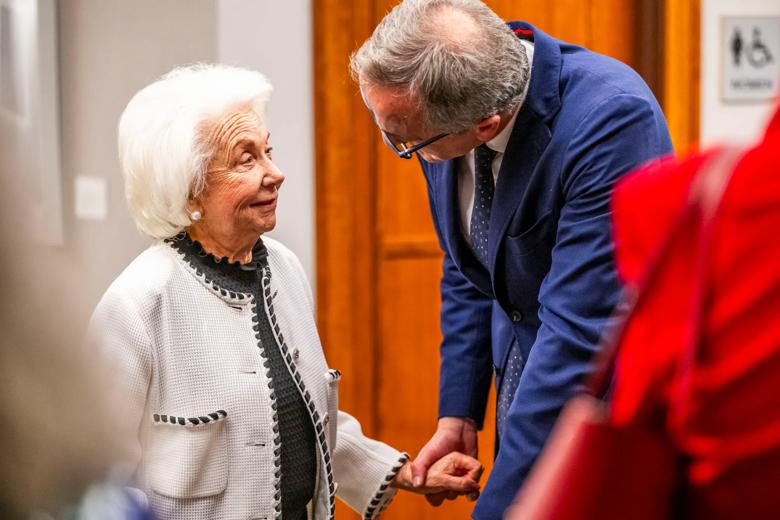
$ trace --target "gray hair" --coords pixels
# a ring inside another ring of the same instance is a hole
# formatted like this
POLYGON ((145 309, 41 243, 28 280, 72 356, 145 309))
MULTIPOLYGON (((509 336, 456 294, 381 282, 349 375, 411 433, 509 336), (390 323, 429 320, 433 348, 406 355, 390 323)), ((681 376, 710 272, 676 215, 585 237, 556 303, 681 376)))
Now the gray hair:
POLYGON ((163 239, 172 237, 192 223, 186 207, 189 200, 198 196, 206 185, 206 169, 213 152, 208 145, 206 133, 210 125, 229 111, 247 105, 264 121, 265 107, 273 87, 260 72, 222 65, 196 64, 175 69, 141 90, 129 102, 120 119, 118 131, 119 156, 125 183, 125 194, 129 209, 139 229, 151 237, 163 239))
POLYGON ((370 38, 351 56, 350 67, 355 81, 381 86, 404 88, 418 100, 424 121, 434 130, 455 133, 460 132, 487 117, 514 107, 521 102, 530 74, 530 64, 522 43, 500 17, 479 0, 406 0, 393 8, 378 25, 370 38), (443 15, 453 11, 463 13, 473 20, 475 30, 465 27, 448 27, 441 22, 443 15))

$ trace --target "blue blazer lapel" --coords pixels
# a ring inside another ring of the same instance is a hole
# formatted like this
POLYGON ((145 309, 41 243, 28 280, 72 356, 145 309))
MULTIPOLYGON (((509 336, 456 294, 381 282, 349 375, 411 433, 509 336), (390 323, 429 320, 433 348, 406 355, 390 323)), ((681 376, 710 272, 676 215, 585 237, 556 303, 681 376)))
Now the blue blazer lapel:
POLYGON ((457 160, 450 160, 435 166, 439 171, 435 177, 439 185, 438 191, 441 195, 439 202, 439 220, 450 256, 461 271, 478 289, 488 296, 493 297, 491 280, 488 272, 475 257, 465 239, 462 232, 460 222, 460 208, 458 192, 458 172, 456 168, 457 160))
POLYGON ((551 138, 551 133, 548 124, 560 109, 560 94, 559 87, 561 63, 561 54, 559 45, 554 39, 531 25, 523 22, 511 22, 509 28, 533 31, 534 53, 530 84, 526 98, 517 117, 502 163, 494 196, 489 227, 488 250, 491 274, 496 272, 496 258, 511 218, 522 205, 525 197, 535 195, 527 193, 528 182, 540 157, 546 148, 551 138))
POLYGON ((526 22, 511 22, 509 28, 533 31, 534 57, 528 94, 515 123, 500 170, 492 207, 488 245, 490 271, 486 270, 473 254, 461 231, 458 191, 458 174, 454 160, 432 166, 437 184, 437 197, 438 219, 449 252, 454 262, 465 276, 486 295, 494 297, 492 279, 496 269, 496 257, 510 220, 528 194, 525 187, 549 141, 551 136, 548 125, 560 108, 560 96, 559 87, 561 64, 561 50, 556 40, 526 22))
POLYGON ((515 127, 508 143, 507 150, 500 168, 491 211, 488 242, 488 252, 491 272, 495 272, 497 254, 512 217, 529 194, 526 188, 537 163, 550 140, 551 134, 547 126, 542 123, 531 110, 522 109, 515 122, 515 127))

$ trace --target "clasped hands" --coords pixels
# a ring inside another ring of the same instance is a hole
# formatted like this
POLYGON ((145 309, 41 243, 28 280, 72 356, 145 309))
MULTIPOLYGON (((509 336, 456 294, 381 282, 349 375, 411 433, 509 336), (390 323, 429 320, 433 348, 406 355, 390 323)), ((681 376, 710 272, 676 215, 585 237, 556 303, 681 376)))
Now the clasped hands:
POLYGON ((484 469, 477 460, 477 429, 471 420, 452 417, 443 417, 439 421, 436 433, 424 447, 413 462, 408 462, 400 469, 391 485, 400 489, 425 494, 428 501, 434 506, 438 506, 446 499, 452 500, 461 495, 467 495, 470 500, 476 500, 479 494, 481 476, 484 469))

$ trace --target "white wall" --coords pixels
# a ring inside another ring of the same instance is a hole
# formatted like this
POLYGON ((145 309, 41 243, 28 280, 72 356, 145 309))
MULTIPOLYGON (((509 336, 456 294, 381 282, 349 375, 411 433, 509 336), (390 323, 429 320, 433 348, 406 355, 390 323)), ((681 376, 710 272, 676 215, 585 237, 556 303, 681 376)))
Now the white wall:
MULTIPOLYGON (((311 27, 310 1, 200 0, 69 0, 59 2, 58 39, 59 47, 63 221, 63 245, 34 247, 18 259, 32 276, 24 281, 34 308, 59 321, 73 334, 80 334, 92 310, 110 282, 151 242, 137 231, 126 207, 116 149, 116 127, 120 113, 134 93, 177 65, 201 61, 209 62, 222 61, 252 67, 267 74, 276 88, 270 107, 270 126, 276 159, 287 176, 279 206, 279 225, 275 235, 297 253, 312 281, 314 276, 314 201, 311 27), (76 177, 84 175, 107 180, 108 213, 105 220, 81 220, 75 217, 74 188, 76 177)), ((11 173, 0 171, 0 192, 12 181, 11 173)), ((20 253, 13 244, 3 243, 4 250, 20 253)), ((23 196, 15 198, 13 206, 26 204, 23 196)))
MULTIPOLYGON (((742 16, 763 15, 780 16, 780 0, 703 0, 701 6, 701 50, 702 54, 701 73, 701 140, 704 145, 725 142, 749 142, 759 138, 772 114, 773 102, 757 102, 725 103, 721 100, 720 86, 721 82, 721 16, 742 16)), ((776 61, 780 56, 775 56, 776 61)))
POLYGON ((77 331, 82 328, 93 307, 110 283, 150 242, 137 231, 126 207, 116 145, 116 127, 121 112, 134 93, 176 65, 197 61, 213 61, 216 56, 215 0, 132 0, 68 0, 59 2, 59 47, 62 177, 64 238, 62 246, 41 248, 27 260, 32 268, 48 274, 54 268, 58 274, 58 284, 41 288, 41 305, 49 310, 52 317, 66 316, 77 331), (75 178, 80 175, 105 178, 108 186, 108 213, 105 221, 80 220, 75 217, 74 198, 75 178), (61 313, 56 310, 65 308, 70 312, 61 313))
POLYGON ((311 0, 217 0, 217 59, 223 63, 248 67, 264 73, 275 87, 269 107, 268 122, 275 159, 286 177, 280 196, 277 212, 277 229, 269 235, 280 240, 298 255, 313 286, 315 277, 314 155, 311 7, 311 0))

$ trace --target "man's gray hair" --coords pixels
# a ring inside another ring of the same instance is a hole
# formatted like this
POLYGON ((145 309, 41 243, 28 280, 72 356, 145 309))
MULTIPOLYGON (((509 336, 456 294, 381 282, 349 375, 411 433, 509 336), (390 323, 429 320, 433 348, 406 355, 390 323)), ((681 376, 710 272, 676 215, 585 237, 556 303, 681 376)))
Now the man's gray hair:
POLYGON ((197 64, 177 68, 141 90, 130 100, 120 119, 118 133, 119 158, 125 183, 125 193, 129 209, 139 229, 149 236, 162 239, 172 237, 191 224, 191 218, 186 206, 189 200, 201 194, 206 184, 206 168, 214 152, 206 138, 212 124, 232 110, 250 107, 264 122, 266 105, 272 90, 271 84, 257 71, 222 65, 197 64))
POLYGON ((423 119, 432 130, 455 133, 463 131, 483 119, 516 106, 521 102, 530 74, 530 65, 523 45, 501 18, 483 3, 477 0, 406 0, 393 8, 378 25, 370 38, 351 56, 350 67, 354 79, 362 84, 404 88, 420 103, 423 119), (448 26, 441 22, 452 12, 466 14, 474 23, 473 27, 448 26))

